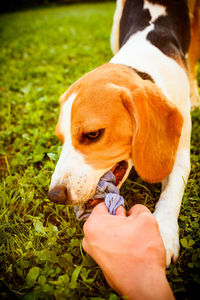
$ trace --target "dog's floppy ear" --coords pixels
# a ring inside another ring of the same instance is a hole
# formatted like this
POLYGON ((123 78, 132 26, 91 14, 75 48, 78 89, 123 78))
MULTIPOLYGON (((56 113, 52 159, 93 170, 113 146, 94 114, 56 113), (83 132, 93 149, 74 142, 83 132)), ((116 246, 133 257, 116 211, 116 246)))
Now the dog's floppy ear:
POLYGON ((143 81, 143 84, 130 93, 123 92, 122 99, 123 97, 123 103, 131 116, 133 123, 132 157, 134 166, 139 176, 146 181, 151 182, 160 182, 169 175, 172 170, 182 129, 183 122, 183 118, 177 108, 171 104, 169 102, 162 92, 155 84, 148 81, 143 81))

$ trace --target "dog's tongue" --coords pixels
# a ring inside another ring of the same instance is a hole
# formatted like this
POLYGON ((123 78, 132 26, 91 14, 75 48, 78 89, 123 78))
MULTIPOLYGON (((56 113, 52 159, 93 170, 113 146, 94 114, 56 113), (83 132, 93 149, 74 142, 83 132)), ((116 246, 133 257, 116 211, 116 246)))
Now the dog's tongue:
POLYGON ((128 162, 124 160, 120 162, 113 166, 113 168, 111 170, 113 173, 115 177, 116 185, 117 186, 120 182, 124 176, 128 167, 128 162))

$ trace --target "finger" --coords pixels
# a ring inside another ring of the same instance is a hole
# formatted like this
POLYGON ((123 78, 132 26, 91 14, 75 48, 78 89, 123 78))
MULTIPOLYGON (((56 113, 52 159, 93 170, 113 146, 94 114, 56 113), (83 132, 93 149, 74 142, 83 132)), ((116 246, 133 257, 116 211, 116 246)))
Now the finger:
POLYGON ((109 214, 106 206, 105 203, 101 203, 97 205, 96 205, 92 211, 90 215, 86 221, 83 226, 83 231, 87 242, 88 241, 89 241, 95 237, 98 231, 104 223, 105 218, 108 218, 106 217, 111 215, 109 214))
POLYGON ((126 216, 126 211, 122 205, 120 205, 116 210, 116 215, 125 216, 126 216))
POLYGON ((84 251, 88 253, 88 244, 85 237, 84 237, 82 241, 82 247, 84 250, 84 251))
POLYGON ((151 214, 150 210, 145 206, 141 204, 137 204, 132 207, 131 208, 128 212, 128 216, 131 216, 135 217, 140 214, 143 213, 147 213, 151 214))
POLYGON ((90 244, 88 243, 86 238, 84 237, 82 241, 82 247, 85 252, 92 257, 94 256, 92 256, 93 252, 91 249, 90 244))
POLYGON ((92 211, 91 215, 100 214, 109 214, 108 211, 107 207, 106 206, 104 201, 96 205, 92 211))

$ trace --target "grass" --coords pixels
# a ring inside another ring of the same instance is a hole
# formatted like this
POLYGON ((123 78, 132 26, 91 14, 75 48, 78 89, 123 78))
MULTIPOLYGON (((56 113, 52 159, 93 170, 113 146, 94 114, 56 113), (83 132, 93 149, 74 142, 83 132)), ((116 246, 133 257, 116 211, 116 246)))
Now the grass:
MULTIPOLYGON (((72 208, 55 205, 49 202, 46 195, 52 174, 62 146, 55 136, 54 131, 59 111, 58 98, 68 87, 73 82, 85 73, 109 60, 112 56, 109 45, 109 39, 115 3, 98 3, 36 9, 1 15, 0 20, 0 86, 1 102, 0 119, 1 123, 0 136, 0 169, 1 173, 0 196, 0 299, 7 299, 105 299, 114 300, 120 298, 106 283, 101 271, 92 259, 82 250, 81 242, 83 236, 82 224, 76 221, 72 208)), ((177 299, 196 299, 195 289, 200 288, 200 182, 200 110, 196 109, 192 114, 193 126, 191 152, 192 170, 184 196, 179 220, 181 248, 179 260, 167 270, 167 276, 177 299)), ((143 182, 133 171, 121 191, 127 202, 129 207, 137 200, 153 209, 160 192, 160 185, 151 185, 143 182)))

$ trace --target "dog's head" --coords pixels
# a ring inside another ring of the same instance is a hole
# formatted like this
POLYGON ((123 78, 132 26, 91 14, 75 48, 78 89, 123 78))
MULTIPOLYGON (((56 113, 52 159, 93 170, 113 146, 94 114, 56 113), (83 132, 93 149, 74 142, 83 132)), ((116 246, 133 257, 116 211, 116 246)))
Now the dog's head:
POLYGON ((56 131, 57 136, 63 142, 63 148, 52 178, 48 196, 53 202, 80 205, 91 199, 94 194, 100 178, 111 168, 115 174, 120 167, 123 172, 118 172, 118 188, 123 183, 133 165, 140 176, 148 182, 159 182, 169 175, 172 169, 181 132, 183 119, 177 108, 170 104, 162 92, 155 84, 148 80, 144 80, 132 70, 124 66, 108 63, 87 74, 72 85, 60 99, 61 109, 56 131))

